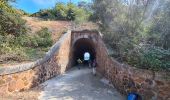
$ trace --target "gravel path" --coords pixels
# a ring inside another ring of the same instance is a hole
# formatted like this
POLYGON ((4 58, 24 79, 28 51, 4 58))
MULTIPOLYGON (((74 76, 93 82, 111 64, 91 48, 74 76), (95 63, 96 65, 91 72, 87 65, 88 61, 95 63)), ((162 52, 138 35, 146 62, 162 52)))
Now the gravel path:
POLYGON ((50 80, 49 80, 42 84, 44 86, 44 90, 40 93, 39 100, 126 100, 124 99, 126 98, 116 91, 116 89, 110 87, 102 82, 101 80, 102 79, 97 76, 93 76, 91 70, 92 69, 85 68, 81 68, 79 71, 77 68, 73 68, 65 74, 54 78, 50 80))

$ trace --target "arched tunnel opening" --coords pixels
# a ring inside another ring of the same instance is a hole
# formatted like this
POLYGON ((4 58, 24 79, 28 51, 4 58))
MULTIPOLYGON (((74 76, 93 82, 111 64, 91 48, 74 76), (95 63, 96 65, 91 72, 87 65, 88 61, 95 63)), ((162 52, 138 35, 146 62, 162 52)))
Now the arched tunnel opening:
POLYGON ((95 46, 94 42, 90 39, 86 38, 82 38, 78 40, 74 43, 73 48, 73 66, 76 66, 78 64, 77 60, 80 59, 83 61, 84 59, 84 55, 87 51, 90 55, 90 60, 93 61, 96 57, 96 53, 95 46))

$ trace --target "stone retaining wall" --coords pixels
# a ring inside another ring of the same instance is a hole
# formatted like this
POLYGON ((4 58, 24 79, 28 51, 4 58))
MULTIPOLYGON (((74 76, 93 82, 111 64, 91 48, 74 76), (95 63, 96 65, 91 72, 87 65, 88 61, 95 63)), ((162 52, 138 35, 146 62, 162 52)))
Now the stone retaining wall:
POLYGON ((95 45, 96 57, 98 65, 97 70, 100 74, 110 80, 110 83, 114 85, 121 93, 126 94, 130 93, 131 92, 136 92, 140 94, 142 96, 143 100, 170 100, 170 79, 166 76, 170 76, 170 73, 156 73, 146 70, 145 70, 134 68, 124 64, 121 64, 113 59, 109 56, 109 53, 103 41, 102 42, 102 38, 97 32, 97 35, 93 34, 89 34, 90 31, 86 31, 82 33, 81 34, 81 30, 79 35, 79 32, 73 32, 73 35, 71 32, 67 32, 47 53, 45 57, 34 62, 19 65, 0 68, 0 94, 8 92, 21 91, 36 86, 45 81, 55 76, 64 73, 70 66, 71 68, 72 56, 72 46, 76 40, 80 38, 84 38, 91 37, 88 39, 92 39, 95 45), (86 35, 90 35, 91 36, 86 36, 86 35))
POLYGON ((0 68, 0 94, 6 93, 8 92, 21 91, 36 86, 45 81, 57 75, 64 73, 68 65, 69 61, 69 54, 70 52, 68 48, 69 48, 71 41, 71 32, 68 31, 67 33, 63 35, 61 39, 47 52, 45 57, 34 62, 18 65, 0 68))
POLYGON ((139 69, 131 67, 130 67, 127 65, 122 64, 116 61, 109 56, 109 53, 106 47, 101 38, 99 36, 98 45, 96 49, 97 51, 97 56, 96 54, 98 66, 97 69, 98 72, 106 77, 110 82, 112 84, 122 93, 127 95, 127 94, 131 92, 135 92, 141 95, 143 99, 144 100, 170 100, 170 79, 167 78, 168 75, 170 78, 170 73, 154 73, 150 71, 146 70, 139 69))

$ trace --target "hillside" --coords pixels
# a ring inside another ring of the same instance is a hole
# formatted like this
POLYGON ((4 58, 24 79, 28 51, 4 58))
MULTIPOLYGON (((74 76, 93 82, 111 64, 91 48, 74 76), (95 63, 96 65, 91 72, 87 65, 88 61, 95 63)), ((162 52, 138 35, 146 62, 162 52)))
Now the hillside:
MULTIPOLYGON (((1 52, 2 50, 6 53, 2 53, 0 56, 0 66, 11 65, 23 62, 23 63, 27 62, 34 61, 39 58, 43 57, 47 51, 48 51, 51 46, 50 44, 44 44, 47 42, 45 42, 46 40, 50 41, 50 38, 52 38, 53 44, 61 37, 62 33, 66 32, 68 30, 70 23, 71 22, 65 21, 44 21, 38 18, 32 17, 23 17, 22 19, 26 20, 26 24, 27 32, 22 36, 18 37, 13 41, 15 41, 17 45, 18 42, 17 42, 19 39, 19 47, 11 47, 14 48, 11 52, 11 48, 9 52, 6 48, 1 48, 1 52), (39 33, 44 34, 51 34, 51 36, 49 37, 44 37, 45 40, 41 41, 42 37, 39 37, 39 33), (46 31, 43 29, 45 28, 49 29, 46 31), (18 49, 19 48, 21 49, 18 49), (5 52, 6 51, 8 52, 5 52)), ((9 42, 11 40, 10 38, 9 42)))
MULTIPOLYGON (((1 66, 3 66, 20 63, 22 62, 23 63, 33 61, 40 58, 44 56, 47 51, 48 51, 51 46, 48 44, 47 43, 46 47, 37 45, 37 43, 41 42, 39 43, 43 45, 44 45, 45 42, 40 40, 39 42, 39 37, 37 42, 37 36, 41 31, 44 35, 45 31, 44 32, 43 28, 47 28, 49 32, 50 35, 51 33, 51 37, 53 42, 52 44, 53 44, 58 41, 58 40, 65 31, 66 33, 68 29, 78 30, 82 30, 86 29, 91 30, 97 29, 98 27, 97 25, 91 22, 87 22, 82 24, 74 24, 69 21, 46 21, 42 19, 35 17, 21 17, 26 21, 26 25, 27 31, 24 36, 25 37, 18 37, 22 40, 20 40, 23 46, 21 50, 18 51, 18 53, 15 51, 9 53, 3 54, 0 57, 0 62, 1 66), (30 43, 28 42, 31 41, 30 43)), ((47 39, 49 38, 45 37, 43 38, 47 38, 47 39)))
POLYGON ((31 17, 23 17, 23 19, 27 21, 26 24, 29 29, 32 29, 30 30, 29 30, 28 34, 33 34, 38 31, 42 29, 40 28, 47 27, 48 29, 52 34, 52 38, 55 43, 59 38, 63 32, 66 32, 70 25, 70 22, 68 21, 46 21, 39 19, 41 18, 31 17))
POLYGON ((59 39, 63 32, 65 32, 69 29, 78 30, 93 30, 98 29, 98 25, 94 23, 90 22, 85 22, 81 24, 78 24, 72 23, 69 21, 59 21, 61 20, 55 21, 48 21, 35 17, 23 17, 24 20, 26 20, 26 24, 27 26, 30 30, 29 29, 28 34, 33 34, 40 30, 42 29, 40 28, 47 27, 48 29, 52 34, 52 38, 55 43, 58 39, 59 39))

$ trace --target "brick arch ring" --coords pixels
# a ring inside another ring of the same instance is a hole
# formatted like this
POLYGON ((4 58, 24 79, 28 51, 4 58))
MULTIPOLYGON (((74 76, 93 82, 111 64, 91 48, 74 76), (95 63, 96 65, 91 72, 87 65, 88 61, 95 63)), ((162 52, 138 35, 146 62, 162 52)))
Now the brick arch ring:
POLYGON ((86 35, 82 35, 80 36, 79 36, 75 39, 74 39, 72 43, 72 47, 74 47, 75 44, 78 40, 83 39, 87 39, 93 43, 94 45, 95 46, 97 42, 96 39, 91 37, 92 36, 86 35))

